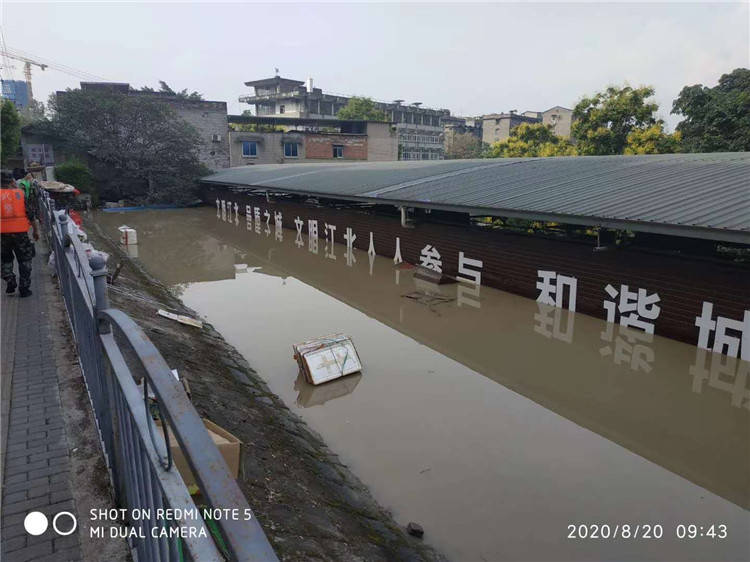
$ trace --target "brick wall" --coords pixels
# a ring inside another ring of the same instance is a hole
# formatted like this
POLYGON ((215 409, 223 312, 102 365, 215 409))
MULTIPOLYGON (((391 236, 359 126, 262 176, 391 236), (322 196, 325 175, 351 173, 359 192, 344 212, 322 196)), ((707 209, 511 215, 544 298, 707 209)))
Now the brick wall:
POLYGON ((343 235, 349 226, 357 236, 354 247, 367 251, 372 230, 377 255, 393 257, 398 236, 403 260, 418 264, 421 250, 427 243, 437 248, 442 258, 443 272, 449 275, 457 274, 458 251, 463 251, 468 258, 483 260, 482 284, 535 299, 539 293, 536 288, 537 270, 550 270, 577 278, 577 311, 601 318, 607 317, 602 303, 607 296, 604 289, 609 283, 619 290, 621 284, 628 284, 631 291, 642 287, 650 294, 659 293, 661 312, 655 323, 655 334, 696 344, 698 331, 694 324, 696 315, 700 315, 703 301, 714 302, 713 314, 740 320, 750 305, 750 269, 729 263, 657 254, 631 249, 595 252, 591 243, 555 240, 465 226, 428 223, 420 223, 413 229, 402 228, 398 217, 382 216, 369 213, 283 202, 267 203, 264 198, 235 194, 216 188, 207 188, 206 201, 213 205, 216 197, 238 203, 241 210, 248 204, 283 213, 283 227, 295 230, 294 218, 298 216, 303 220, 314 219, 319 220, 319 237, 324 238, 323 221, 337 225, 336 241, 344 243, 343 235))
POLYGON ((363 135, 345 135, 323 134, 312 134, 308 133, 304 135, 305 155, 306 159, 320 159, 331 160, 333 153, 333 145, 343 145, 343 160, 367 160, 367 137, 363 135))

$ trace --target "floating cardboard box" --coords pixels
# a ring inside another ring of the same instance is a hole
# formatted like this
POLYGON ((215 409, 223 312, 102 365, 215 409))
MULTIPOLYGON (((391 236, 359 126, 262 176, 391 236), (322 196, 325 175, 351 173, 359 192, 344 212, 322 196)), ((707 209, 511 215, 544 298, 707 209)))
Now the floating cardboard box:
POLYGON ((354 373, 361 371, 362 365, 351 338, 343 334, 335 334, 310 340, 293 346, 294 355, 305 378, 310 384, 317 385, 354 373))
MULTIPOLYGON (((233 478, 237 478, 239 473, 241 441, 229 432, 209 420, 201 418, 209 434, 225 461, 233 478)), ((198 483, 192 472, 172 430, 168 428, 172 456, 174 465, 179 472, 187 488, 193 493, 197 491, 198 483)), ((160 421, 155 423, 161 431, 160 421)))

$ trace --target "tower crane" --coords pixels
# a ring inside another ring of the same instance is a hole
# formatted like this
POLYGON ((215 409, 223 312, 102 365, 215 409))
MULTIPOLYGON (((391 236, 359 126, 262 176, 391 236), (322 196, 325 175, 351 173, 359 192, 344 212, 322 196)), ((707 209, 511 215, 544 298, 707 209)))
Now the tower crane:
POLYGON ((0 46, 0 56, 20 61, 24 63, 24 74, 28 92, 29 100, 33 99, 32 89, 31 66, 37 66, 43 70, 48 68, 56 70, 84 80, 96 80, 105 82, 109 82, 109 80, 87 72, 53 61, 14 49, 4 46, 4 40, 1 48, 0 46), (46 59, 46 63, 41 61, 46 59))
POLYGON ((28 94, 29 100, 33 100, 31 68, 32 65, 38 66, 43 72, 49 65, 36 61, 32 59, 3 50, 1 55, 20 61, 24 63, 24 73, 28 94))

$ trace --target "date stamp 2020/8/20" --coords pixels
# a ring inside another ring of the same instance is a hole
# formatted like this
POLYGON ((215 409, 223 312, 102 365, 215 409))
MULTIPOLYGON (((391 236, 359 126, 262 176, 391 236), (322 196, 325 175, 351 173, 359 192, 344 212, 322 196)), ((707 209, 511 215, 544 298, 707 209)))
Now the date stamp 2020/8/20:
MULTIPOLYGON (((648 523, 618 523, 614 524, 604 523, 567 524, 568 539, 597 540, 629 539, 658 540, 664 538, 664 525, 658 523, 654 524, 648 523)), ((680 540, 689 540, 702 538, 719 540, 724 539, 728 536, 728 528, 726 524, 720 523, 697 524, 693 523, 682 523, 674 526, 673 536, 680 540)))

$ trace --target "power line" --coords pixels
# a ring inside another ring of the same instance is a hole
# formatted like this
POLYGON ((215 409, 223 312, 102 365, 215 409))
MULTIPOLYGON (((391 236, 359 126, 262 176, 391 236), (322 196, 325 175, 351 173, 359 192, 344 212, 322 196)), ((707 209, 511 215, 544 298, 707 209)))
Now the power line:
POLYGON ((32 60, 44 64, 50 68, 66 73, 85 80, 94 80, 108 82, 112 82, 106 78, 60 63, 48 58, 39 56, 20 49, 7 47, 7 45, 3 44, 4 54, 14 55, 32 60))

